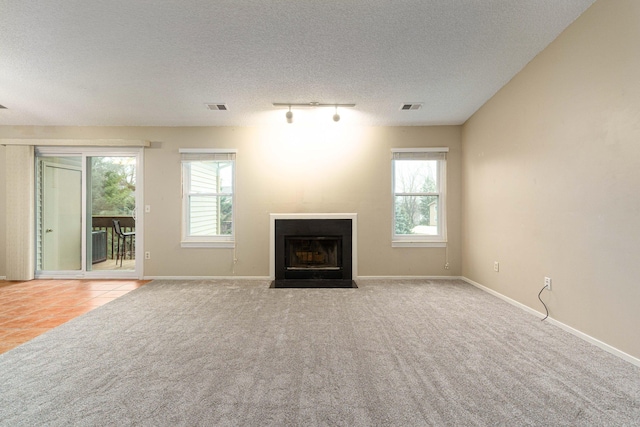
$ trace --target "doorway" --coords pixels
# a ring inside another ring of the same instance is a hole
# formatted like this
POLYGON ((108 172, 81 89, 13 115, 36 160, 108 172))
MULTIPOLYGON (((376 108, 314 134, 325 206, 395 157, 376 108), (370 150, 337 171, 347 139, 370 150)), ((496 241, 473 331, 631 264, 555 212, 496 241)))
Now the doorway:
POLYGON ((35 190, 36 210, 36 278, 69 278, 84 277, 107 278, 142 278, 142 268, 140 260, 141 243, 137 238, 141 231, 142 223, 138 218, 137 207, 141 205, 141 188, 139 184, 142 150, 137 148, 113 150, 91 148, 44 147, 36 149, 36 186, 35 190), (119 222, 121 234, 117 233, 114 221, 119 222))

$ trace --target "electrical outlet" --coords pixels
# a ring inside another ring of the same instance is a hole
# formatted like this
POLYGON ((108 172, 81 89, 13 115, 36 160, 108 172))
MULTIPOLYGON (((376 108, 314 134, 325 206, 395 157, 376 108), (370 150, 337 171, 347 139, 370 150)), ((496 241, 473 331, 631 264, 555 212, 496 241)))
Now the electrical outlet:
POLYGON ((551 290, 551 285, 552 281, 551 278, 547 277, 545 277, 544 280, 544 285, 550 292, 551 290))
POLYGON ((148 252, 145 252, 145 259, 150 260, 148 259, 152 259, 151 258, 150 252, 146 251, 148 252))
POLYGON ((495 272, 499 272, 499 262, 495 261, 497 262, 494 262, 494 270, 495 272))
POLYGON ((448 262, 444 265, 445 270, 449 270, 450 266, 448 262))

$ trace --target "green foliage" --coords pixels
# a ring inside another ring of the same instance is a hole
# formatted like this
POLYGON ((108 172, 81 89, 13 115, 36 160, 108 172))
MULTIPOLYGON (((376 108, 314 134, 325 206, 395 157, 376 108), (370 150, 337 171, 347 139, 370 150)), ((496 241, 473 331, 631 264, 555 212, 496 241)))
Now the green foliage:
POLYGON ((402 200, 406 203, 399 202, 396 198, 396 208, 395 229, 395 233, 399 235, 413 234, 412 230, 415 225, 412 218, 409 207, 405 200, 402 200))
POLYGON ((220 235, 228 235, 232 234, 232 222, 233 218, 232 201, 232 197, 220 197, 220 235))
POLYGON ((124 161, 126 158, 92 157, 91 182, 92 211, 93 215, 131 215, 135 207, 135 165, 124 161))

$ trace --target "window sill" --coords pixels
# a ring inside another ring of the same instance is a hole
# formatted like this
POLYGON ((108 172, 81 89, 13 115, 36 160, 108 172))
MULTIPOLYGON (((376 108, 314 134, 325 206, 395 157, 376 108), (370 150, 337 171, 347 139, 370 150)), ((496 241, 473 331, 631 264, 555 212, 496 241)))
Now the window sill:
POLYGON ((235 241, 181 241, 181 248, 231 248, 231 249, 235 248, 235 241))
POLYGON ((444 241, 399 241, 395 240, 397 241, 392 241, 392 248, 415 247, 446 247, 448 242, 444 241))

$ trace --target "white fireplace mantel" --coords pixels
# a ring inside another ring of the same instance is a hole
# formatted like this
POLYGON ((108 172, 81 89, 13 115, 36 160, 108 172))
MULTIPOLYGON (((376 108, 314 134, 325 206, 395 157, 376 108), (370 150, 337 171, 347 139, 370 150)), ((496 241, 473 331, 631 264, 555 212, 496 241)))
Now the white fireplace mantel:
POLYGON ((272 213, 270 216, 270 224, 269 273, 270 281, 275 279, 275 220, 300 219, 352 219, 352 277, 355 281, 357 277, 357 213, 272 213))

